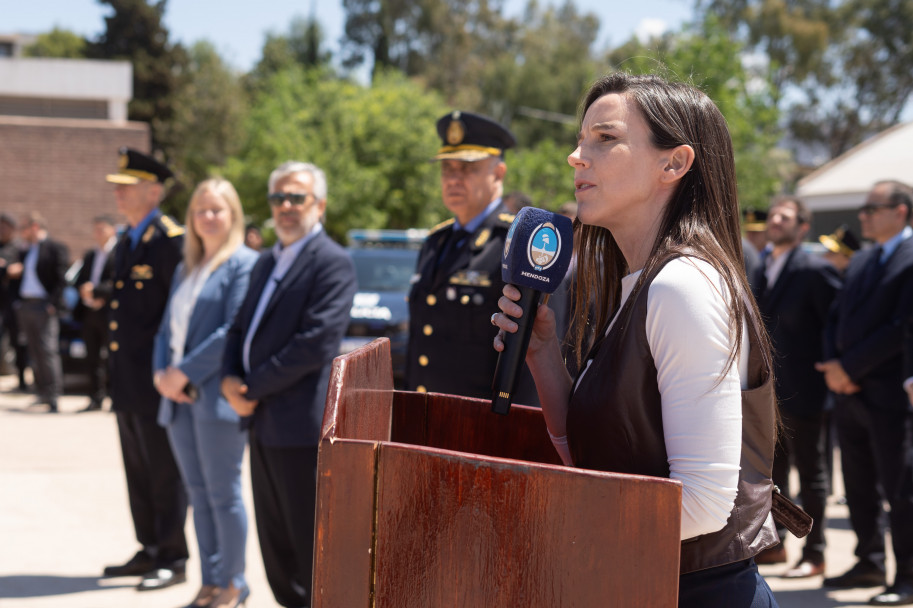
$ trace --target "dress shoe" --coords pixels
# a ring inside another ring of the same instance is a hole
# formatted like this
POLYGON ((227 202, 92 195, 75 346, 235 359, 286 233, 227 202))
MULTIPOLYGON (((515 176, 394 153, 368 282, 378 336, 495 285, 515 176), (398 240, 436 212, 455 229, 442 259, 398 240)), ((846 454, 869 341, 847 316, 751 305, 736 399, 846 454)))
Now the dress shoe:
POLYGON ((143 578, 137 586, 137 591, 147 591, 163 589, 186 581, 186 575, 184 569, 161 568, 157 568, 144 574, 143 578))
POLYGON ((781 543, 778 544, 763 550, 759 554, 755 556, 755 562, 760 565, 786 563, 787 557, 785 546, 781 543))
POLYGON ((59 409, 58 404, 56 400, 52 400, 50 401, 49 402, 49 413, 58 413, 59 409))
POLYGON ((184 607, 182 608, 210 608, 213 601, 224 589, 214 585, 203 585, 192 602, 184 607))
POLYGON ((102 406, 101 402, 93 399, 88 404, 84 409, 78 410, 78 413, 82 413, 96 411, 102 411, 102 406))
POLYGON ((781 578, 789 579, 808 578, 824 574, 825 566, 824 561, 818 562, 802 559, 798 564, 784 573, 781 578))
POLYGON ((131 576, 142 575, 150 571, 154 566, 154 561, 150 555, 141 549, 128 561, 122 565, 105 567, 104 572, 104 576, 110 577, 131 576))
POLYGON ((836 577, 825 578, 822 584, 826 587, 839 588, 859 588, 884 586, 886 583, 886 577, 884 572, 873 565, 858 563, 845 573, 836 577))
POLYGON ((913 605, 913 584, 900 582, 890 586, 883 592, 876 595, 869 600, 869 605, 882 606, 892 606, 913 605))
POLYGON ((209 605, 208 608, 236 608, 244 606, 250 594, 249 587, 246 586, 239 590, 232 584, 217 595, 209 605))

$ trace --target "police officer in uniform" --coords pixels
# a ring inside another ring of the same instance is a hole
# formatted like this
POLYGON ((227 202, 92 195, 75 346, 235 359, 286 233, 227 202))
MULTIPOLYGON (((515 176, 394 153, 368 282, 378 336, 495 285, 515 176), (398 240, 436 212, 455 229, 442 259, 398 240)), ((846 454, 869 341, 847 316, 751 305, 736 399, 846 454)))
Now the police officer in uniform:
MULTIPOLYGON (((515 138, 506 128, 489 118, 467 112, 455 111, 437 121, 437 131, 443 142, 434 160, 440 161, 443 203, 454 217, 433 228, 421 250, 409 298, 410 330, 405 384, 409 390, 435 392, 487 399, 491 397, 491 383, 498 358, 491 345, 495 331, 490 322, 502 292, 501 259, 505 238, 513 218, 502 202, 504 178, 507 170, 503 152, 515 145, 515 138)), ((526 381, 520 380, 514 403, 538 405, 533 382, 525 369, 526 381)))
POLYGON ((105 576, 143 575, 137 590, 145 591, 167 587, 185 580, 185 564, 188 554, 184 533, 187 499, 165 430, 156 423, 160 396, 153 385, 152 364, 153 341, 166 305, 173 273, 182 256, 184 229, 171 218, 162 214, 158 207, 165 193, 165 182, 172 177, 172 172, 153 158, 132 149, 121 148, 118 173, 107 176, 107 181, 116 184, 115 195, 118 211, 126 217, 128 226, 114 249, 115 269, 109 303, 109 361, 112 408, 116 415, 125 469, 130 507, 137 539, 143 548, 124 564, 105 568, 105 576))

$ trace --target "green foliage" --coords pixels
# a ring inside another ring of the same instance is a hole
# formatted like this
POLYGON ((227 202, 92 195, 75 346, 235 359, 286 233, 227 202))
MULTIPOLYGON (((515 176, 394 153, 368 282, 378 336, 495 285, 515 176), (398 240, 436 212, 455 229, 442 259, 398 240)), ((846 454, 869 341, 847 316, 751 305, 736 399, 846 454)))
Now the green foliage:
POLYGON ((244 121, 247 111, 247 100, 238 77, 223 61, 210 42, 198 42, 191 48, 186 83, 175 95, 173 119, 163 125, 165 139, 181 143, 172 151, 171 166, 183 188, 168 198, 164 207, 167 212, 181 218, 195 184, 212 175, 229 157, 238 152, 242 144, 244 121))
POLYGON ((188 57, 182 46, 169 43, 168 32, 162 23, 167 1, 163 0, 150 3, 145 0, 98 0, 99 4, 109 5, 114 12, 105 18, 106 31, 89 45, 88 56, 92 58, 130 60, 133 65, 133 97, 128 107, 129 120, 141 121, 150 123, 154 148, 163 149, 166 159, 170 159, 180 142, 167 139, 167 124, 173 119, 175 95, 183 85, 188 57))
POLYGON ((245 78, 245 85, 252 91, 262 87, 271 75, 296 65, 307 68, 316 67, 329 70, 332 54, 324 49, 324 33, 319 23, 312 18, 296 18, 291 23, 288 31, 285 35, 268 34, 262 48, 260 60, 255 67, 245 78))
POLYGON ((531 148, 518 150, 507 157, 508 171, 505 180, 505 192, 520 190, 529 195, 536 207, 554 210, 562 203, 574 199, 573 171, 567 161, 567 157, 573 150, 573 139, 558 143, 548 139, 531 148))
POLYGON ((609 65, 635 73, 659 73, 672 80, 687 82, 699 88, 713 100, 726 118, 733 144, 740 199, 742 207, 766 208, 771 197, 784 189, 783 176, 784 156, 774 150, 783 134, 778 125, 779 113, 772 98, 773 86, 759 74, 752 74, 742 65, 743 46, 729 37, 712 16, 697 30, 686 30, 679 34, 660 38, 645 45, 633 39, 608 56, 609 65))
POLYGON ((332 77, 320 69, 305 70, 294 65, 269 77, 264 92, 255 94, 247 124, 247 138, 240 153, 228 160, 223 174, 236 185, 249 214, 259 222, 270 216, 266 199, 268 174, 282 162, 292 159, 315 163, 326 172, 328 183, 327 228, 329 233, 341 241, 349 228, 404 228, 430 226, 446 216, 440 200, 437 167, 429 161, 439 146, 434 127, 436 121, 446 110, 440 99, 394 72, 379 74, 370 88, 332 77))
POLYGON ((23 54, 28 57, 63 58, 71 58, 76 59, 85 58, 88 44, 85 38, 73 32, 55 27, 51 32, 38 35, 36 41, 23 50, 23 54))

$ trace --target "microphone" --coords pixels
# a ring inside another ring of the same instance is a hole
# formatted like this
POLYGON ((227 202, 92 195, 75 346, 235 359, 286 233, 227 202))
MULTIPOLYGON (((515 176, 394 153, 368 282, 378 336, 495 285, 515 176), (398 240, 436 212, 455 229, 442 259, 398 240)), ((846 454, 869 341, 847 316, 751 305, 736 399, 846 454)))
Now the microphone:
POLYGON ((515 286, 522 292, 518 303, 523 309, 523 316, 514 319, 519 326, 516 333, 505 333, 503 350, 499 355, 492 385, 492 412, 504 415, 508 414, 524 361, 542 292, 551 294, 556 290, 566 274, 572 255, 572 222, 568 217, 538 208, 524 207, 517 214, 508 232, 502 255, 502 280, 515 286))

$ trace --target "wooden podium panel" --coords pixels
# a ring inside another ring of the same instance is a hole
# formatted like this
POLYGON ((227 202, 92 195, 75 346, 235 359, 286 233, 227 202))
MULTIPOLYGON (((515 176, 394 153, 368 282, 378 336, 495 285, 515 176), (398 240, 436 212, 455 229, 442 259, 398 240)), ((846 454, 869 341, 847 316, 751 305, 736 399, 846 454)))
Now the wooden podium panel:
POLYGON ((538 409, 515 406, 507 417, 491 413, 489 401, 440 395, 393 391, 387 339, 381 339, 334 361, 319 453, 313 607, 363 608, 620 606, 653 608, 677 606, 681 484, 667 479, 597 472, 560 466, 538 409))

